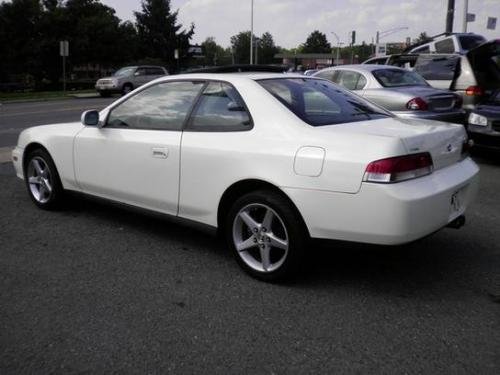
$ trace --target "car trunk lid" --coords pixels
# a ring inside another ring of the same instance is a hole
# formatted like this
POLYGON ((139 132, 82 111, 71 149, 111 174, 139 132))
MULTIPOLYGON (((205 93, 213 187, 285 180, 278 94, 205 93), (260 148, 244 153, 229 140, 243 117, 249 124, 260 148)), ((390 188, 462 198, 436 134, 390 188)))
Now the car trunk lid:
POLYGON ((419 97, 423 99, 428 105, 428 109, 432 111, 448 111, 452 109, 457 106, 457 101, 459 101, 459 96, 452 93, 446 90, 440 90, 432 87, 420 86, 405 86, 407 87, 395 88, 390 89, 400 93, 407 94, 411 95, 416 98, 419 97))
MULTIPOLYGON (((463 126, 459 125, 427 120, 416 120, 396 118, 385 119, 344 124, 335 126, 339 130, 354 133, 370 134, 376 136, 392 137, 399 138, 404 145, 408 153, 414 153, 429 152, 432 157, 434 165, 434 169, 440 169, 453 164, 462 159, 462 147, 467 137, 463 126)), ((397 155, 387 155, 390 156, 399 156, 397 155)))

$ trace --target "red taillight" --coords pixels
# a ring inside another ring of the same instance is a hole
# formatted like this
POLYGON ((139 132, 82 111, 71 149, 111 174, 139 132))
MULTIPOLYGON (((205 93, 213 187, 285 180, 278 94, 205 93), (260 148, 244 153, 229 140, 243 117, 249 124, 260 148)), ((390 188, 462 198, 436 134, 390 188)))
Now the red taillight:
POLYGON ((420 97, 416 97, 416 98, 411 99, 406 105, 407 108, 411 110, 427 110, 428 108, 428 104, 421 98, 420 97))
POLYGON ((484 91, 481 87, 477 86, 468 86, 465 92, 467 96, 480 96, 484 95, 484 91))
POLYGON ((375 161, 370 163, 366 169, 363 180, 368 182, 387 183, 391 183, 398 182, 423 176, 430 174, 433 170, 433 163, 431 155, 428 153, 418 153, 420 154, 415 154, 388 158, 375 161))

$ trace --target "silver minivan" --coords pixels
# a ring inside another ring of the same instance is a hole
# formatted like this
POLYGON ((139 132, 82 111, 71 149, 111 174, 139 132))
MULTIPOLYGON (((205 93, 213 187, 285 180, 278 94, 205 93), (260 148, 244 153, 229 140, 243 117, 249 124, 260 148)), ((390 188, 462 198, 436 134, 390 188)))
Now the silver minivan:
POLYGON ((95 87, 96 89, 102 97, 107 97, 114 93, 120 93, 124 95, 130 92, 134 89, 152 80, 168 74, 167 70, 160 66, 150 66, 143 65, 139 66, 128 66, 120 69, 111 76, 102 78, 97 81, 95 87))

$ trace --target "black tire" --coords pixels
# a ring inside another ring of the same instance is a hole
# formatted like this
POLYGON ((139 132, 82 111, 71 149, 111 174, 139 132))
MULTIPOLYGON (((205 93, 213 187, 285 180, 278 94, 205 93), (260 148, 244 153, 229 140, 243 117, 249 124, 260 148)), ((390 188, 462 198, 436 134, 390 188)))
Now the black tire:
POLYGON ((64 191, 58 172, 52 159, 48 153, 43 149, 35 149, 27 155, 24 170, 24 178, 28 193, 33 202, 41 209, 52 210, 60 208, 62 205, 64 197, 64 191), (41 166, 43 171, 48 167, 48 172, 43 180, 40 178, 38 183, 32 183, 31 177, 35 177, 34 174, 39 174, 35 166, 35 160, 37 161, 39 166, 41 166), (44 194, 39 193, 44 190, 44 194), (35 194, 38 190, 39 195, 35 194))
POLYGON ((129 93, 134 89, 132 84, 130 83, 125 83, 122 88, 122 95, 125 95, 129 93))
POLYGON ((234 202, 227 217, 224 228, 226 241, 236 260, 243 270, 253 277, 265 281, 282 281, 294 275, 299 271, 304 252, 308 239, 308 233, 300 216, 287 200, 277 193, 270 190, 260 190, 246 194, 234 202), (242 218, 241 214, 246 215, 247 212, 257 223, 260 221, 258 232, 250 228, 242 218), (273 246, 270 239, 264 236, 267 228, 267 236, 281 241, 280 246, 287 242, 287 250, 273 246), (272 210, 269 228, 264 227, 266 214, 272 210), (265 263, 261 251, 268 251, 267 271, 264 265, 265 263), (237 251, 237 246, 248 246, 248 250, 237 251), (264 249, 267 243, 269 250, 264 249))

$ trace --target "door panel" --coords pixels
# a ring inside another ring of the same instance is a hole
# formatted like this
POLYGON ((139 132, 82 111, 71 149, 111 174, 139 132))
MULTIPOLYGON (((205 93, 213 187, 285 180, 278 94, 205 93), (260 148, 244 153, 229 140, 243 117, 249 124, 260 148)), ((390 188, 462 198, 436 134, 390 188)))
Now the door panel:
POLYGON ((171 214, 177 214, 179 179, 179 160, 181 131, 165 131, 130 129, 102 128, 87 127, 75 138, 75 169, 76 179, 83 192, 154 210, 171 214))

